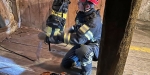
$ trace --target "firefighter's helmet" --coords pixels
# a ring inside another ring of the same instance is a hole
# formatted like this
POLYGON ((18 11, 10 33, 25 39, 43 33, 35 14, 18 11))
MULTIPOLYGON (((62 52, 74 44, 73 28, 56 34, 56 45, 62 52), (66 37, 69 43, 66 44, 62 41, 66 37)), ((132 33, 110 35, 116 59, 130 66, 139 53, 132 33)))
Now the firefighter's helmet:
POLYGON ((78 1, 84 2, 88 1, 94 4, 95 5, 99 4, 98 3, 98 0, 80 0, 78 1))

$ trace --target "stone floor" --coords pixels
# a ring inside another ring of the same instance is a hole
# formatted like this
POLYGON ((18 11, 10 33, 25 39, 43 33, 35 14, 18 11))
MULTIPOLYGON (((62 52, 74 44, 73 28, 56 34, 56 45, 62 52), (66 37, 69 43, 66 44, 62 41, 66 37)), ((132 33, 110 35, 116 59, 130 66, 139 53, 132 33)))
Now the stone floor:
MULTIPOLYGON (((28 28, 24 27, 26 28, 21 28, 19 29, 9 37, 1 42, 0 45, 0 75, 39 75, 43 72, 50 71, 59 73, 64 71, 59 65, 61 61, 61 60, 65 54, 71 47, 70 45, 66 46, 65 44, 61 44, 57 45, 51 44, 51 52, 48 51, 48 45, 42 44, 42 49, 40 54, 39 55, 40 57, 38 61, 36 54, 37 54, 38 45, 40 41, 37 37, 37 35, 40 32, 34 29, 28 28)), ((147 32, 140 30, 136 29, 134 32, 134 33, 131 46, 127 60, 125 67, 124 74, 122 75, 150 75, 150 39, 149 32, 147 32)), ((93 62, 93 70, 92 75, 96 75, 96 72, 97 62, 93 62)), ((77 73, 76 72, 68 71, 68 74, 73 75, 77 75, 77 73)))

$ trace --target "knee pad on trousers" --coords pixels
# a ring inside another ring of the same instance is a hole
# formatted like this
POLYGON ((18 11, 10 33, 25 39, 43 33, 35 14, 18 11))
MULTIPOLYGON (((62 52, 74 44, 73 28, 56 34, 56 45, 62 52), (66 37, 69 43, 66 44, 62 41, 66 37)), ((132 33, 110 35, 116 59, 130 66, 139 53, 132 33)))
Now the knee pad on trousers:
POLYGON ((69 59, 64 60, 62 64, 63 67, 66 68, 70 68, 74 66, 80 66, 79 58, 78 57, 74 55, 75 56, 70 56, 69 59))

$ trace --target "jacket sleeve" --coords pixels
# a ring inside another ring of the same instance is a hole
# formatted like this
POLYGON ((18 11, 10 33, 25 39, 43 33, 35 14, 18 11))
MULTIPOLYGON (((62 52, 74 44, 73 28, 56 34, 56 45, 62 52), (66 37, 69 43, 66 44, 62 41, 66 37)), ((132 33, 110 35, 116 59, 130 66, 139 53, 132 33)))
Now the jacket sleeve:
POLYGON ((85 44, 87 41, 92 39, 93 37, 93 32, 94 28, 91 28, 84 24, 84 25, 81 26, 76 32, 72 33, 64 33, 63 37, 64 41, 63 39, 64 43, 71 44, 75 44, 73 45, 78 44, 85 44))
POLYGON ((86 25, 87 24, 84 24, 76 28, 75 32, 71 33, 67 32, 69 33, 59 33, 61 34, 56 37, 54 37, 54 40, 62 43, 63 41, 63 43, 76 45, 77 44, 84 44, 90 41, 90 42, 94 42, 95 41, 100 40, 101 36, 101 32, 102 28, 101 18, 99 17, 98 17, 94 18, 94 20, 90 23, 89 23, 86 25), (94 27, 89 26, 91 25, 91 24, 94 25, 94 27), (88 25, 88 24, 90 24, 90 25, 88 25))

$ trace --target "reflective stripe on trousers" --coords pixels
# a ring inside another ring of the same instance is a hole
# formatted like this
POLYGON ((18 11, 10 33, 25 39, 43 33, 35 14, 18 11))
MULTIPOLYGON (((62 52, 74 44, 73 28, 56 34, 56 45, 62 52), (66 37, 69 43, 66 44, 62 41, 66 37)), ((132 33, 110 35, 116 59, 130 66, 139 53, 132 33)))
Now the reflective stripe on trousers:
POLYGON ((62 61, 62 65, 66 65, 69 64, 65 61, 68 59, 71 59, 69 57, 75 54, 79 59, 79 60, 81 63, 82 75, 91 75, 92 67, 92 63, 93 57, 95 54, 93 50, 97 50, 98 51, 99 50, 98 46, 94 45, 93 46, 91 45, 78 45, 76 46, 75 46, 70 50, 68 52, 65 56, 62 61))

